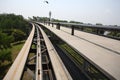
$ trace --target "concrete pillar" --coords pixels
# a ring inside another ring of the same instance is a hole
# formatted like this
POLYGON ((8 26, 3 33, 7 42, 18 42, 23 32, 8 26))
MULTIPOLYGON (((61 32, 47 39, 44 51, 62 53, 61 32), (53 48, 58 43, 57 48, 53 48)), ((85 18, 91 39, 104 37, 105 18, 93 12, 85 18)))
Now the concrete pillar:
POLYGON ((74 26, 72 24, 71 29, 72 27, 71 35, 74 35, 74 26))
POLYGON ((54 27, 54 24, 52 22, 52 27, 54 27))
POLYGON ((50 22, 48 22, 48 26, 50 26, 50 22))
POLYGON ((81 27, 81 31, 85 30, 83 29, 85 28, 81 27))
POLYGON ((43 22, 45 26, 45 21, 43 21, 43 22))
POLYGON ((57 23, 57 27, 56 27, 59 31, 60 29, 60 23, 57 23))
POLYGON ((96 34, 100 35, 99 34, 99 29, 97 29, 96 32, 96 34))

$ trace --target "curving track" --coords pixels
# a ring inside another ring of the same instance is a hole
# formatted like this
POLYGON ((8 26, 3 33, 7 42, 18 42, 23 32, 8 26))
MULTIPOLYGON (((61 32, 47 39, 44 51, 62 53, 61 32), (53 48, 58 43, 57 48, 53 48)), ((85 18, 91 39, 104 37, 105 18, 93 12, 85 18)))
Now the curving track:
POLYGON ((39 25, 35 24, 32 23, 33 27, 31 32, 23 47, 19 53, 17 57, 14 62, 5 76, 3 80, 21 80, 23 76, 23 72, 24 74, 26 67, 28 72, 28 73, 32 74, 32 78, 36 80, 44 80, 45 78, 49 80, 56 80, 54 79, 61 80, 72 80, 72 79, 66 68, 62 62, 52 44, 45 33, 44 32, 40 27, 39 25), (37 55, 34 56, 30 59, 28 59, 28 56, 31 50, 31 47, 34 42, 33 41, 34 37, 36 39, 36 43, 35 41, 36 46, 35 53, 37 55), (33 70, 35 71, 30 70, 33 68, 30 68, 29 69, 28 62, 32 60, 35 59, 35 65, 33 65, 35 69, 33 70), (47 56, 49 60, 47 64, 45 64, 44 65, 42 60, 45 60, 41 58, 44 56, 42 55, 47 56), (47 65, 48 69, 44 70, 46 65, 47 65), (43 51, 42 46, 45 46, 45 48, 43 51), (48 72, 48 73, 46 77, 46 72, 48 72), (44 45, 43 45, 40 43, 44 43, 44 45), (44 55, 44 54, 48 54, 49 55, 44 55), (52 75, 53 77, 53 78, 51 77, 52 75), (36 34, 35 33, 36 30, 36 34), (34 36, 36 35, 36 37, 34 36), (49 58, 50 56, 50 60, 49 58), (53 75, 52 73, 53 71, 53 75), (56 76, 53 76, 54 75, 56 76))

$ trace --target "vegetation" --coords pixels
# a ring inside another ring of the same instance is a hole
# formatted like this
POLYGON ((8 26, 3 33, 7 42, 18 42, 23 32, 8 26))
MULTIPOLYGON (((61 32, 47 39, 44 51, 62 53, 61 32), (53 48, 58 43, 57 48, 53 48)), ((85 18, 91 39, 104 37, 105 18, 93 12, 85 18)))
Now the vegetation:
MULTIPOLYGON (((10 53, 10 50, 8 53, 7 50, 4 49, 6 49, 10 47, 12 46, 10 44, 14 42, 20 41, 26 39, 26 38, 29 34, 30 30, 29 24, 21 15, 7 14, 0 14, 0 55, 10 53)), ((1 61, 1 57, 0 59, 1 61)))
MULTIPOLYGON (((30 32, 31 28, 29 27, 30 25, 21 15, 9 14, 0 14, 0 69, 1 67, 0 71, 2 71, 0 78, 1 80, 3 76, 4 75, 8 68, 12 63, 12 61, 16 58, 12 56, 14 55, 12 54, 16 53, 17 54, 19 50, 19 48, 13 49, 17 51, 17 53, 14 51, 11 50, 17 45, 11 45, 11 43, 21 42, 21 41, 26 39, 30 32), (4 70, 1 70, 2 69, 4 70)), ((17 56, 16 54, 15 56, 17 56)), ((20 48, 21 50, 21 47, 20 48)))
POLYGON ((10 57, 12 57, 12 61, 14 61, 17 56, 17 55, 21 49, 24 44, 25 40, 21 41, 20 43, 18 42, 17 42, 10 44, 13 46, 9 49, 11 49, 12 56, 10 57))
POLYGON ((70 23, 72 23, 83 24, 83 22, 74 21, 70 21, 70 23))
POLYGON ((98 23, 95 24, 98 25, 102 26, 104 24, 98 23))
POLYGON ((5 49, 1 51, 0 52, 0 64, 1 66, 3 62, 4 63, 6 61, 11 62, 12 60, 11 53, 10 49, 5 49))
POLYGON ((36 16, 38 17, 33 16, 33 18, 30 18, 29 16, 29 20, 32 21, 41 21, 39 22, 49 21, 49 18, 47 17, 40 17, 36 16))
POLYGON ((11 44, 11 48, 8 48, 6 52, 5 48, 3 51, 4 54, 1 54, 2 52, 0 54, 0 60, 1 58, 0 62, 1 60, 0 64, 1 62, 0 67, 0 80, 2 80, 4 76, 8 70, 12 63, 15 59, 17 56, 17 55, 21 49, 24 43, 24 41, 22 41, 22 42, 18 44, 14 43, 11 44), (3 59, 4 61, 5 62, 2 61, 3 59))
POLYGON ((120 38, 120 32, 112 32, 112 31, 107 35, 110 36, 114 36, 120 38))
POLYGON ((14 40, 15 42, 24 40, 26 36, 26 34, 22 31, 18 29, 14 29, 12 33, 13 37, 14 35, 14 40))
POLYGON ((66 20, 62 20, 56 19, 52 19, 53 22, 67 22, 65 23, 69 22, 66 20))
MULTIPOLYGON (((39 22, 49 21, 49 18, 47 17, 40 17, 36 16, 38 17, 33 16, 33 18, 29 18, 30 21, 41 21, 39 22)), ((52 18, 51 21, 56 22, 69 22, 66 20, 61 20, 52 18)))
POLYGON ((17 31, 17 29, 20 30, 26 34, 26 37, 29 33, 30 29, 29 24, 21 15, 7 14, 0 14, 0 30, 2 30, 2 32, 7 33, 5 34, 11 35, 15 28, 17 31))
POLYGON ((3 33, 0 31, 0 50, 6 49, 12 46, 9 45, 11 44, 9 43, 13 42, 14 38, 12 35, 8 36, 7 34, 3 33))

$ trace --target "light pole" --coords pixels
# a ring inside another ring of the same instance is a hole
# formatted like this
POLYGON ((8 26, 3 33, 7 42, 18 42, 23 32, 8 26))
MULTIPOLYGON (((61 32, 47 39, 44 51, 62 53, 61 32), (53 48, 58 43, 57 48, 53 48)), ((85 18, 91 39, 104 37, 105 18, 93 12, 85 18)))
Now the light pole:
POLYGON ((51 11, 49 11, 49 24, 50 26, 51 16, 51 11))

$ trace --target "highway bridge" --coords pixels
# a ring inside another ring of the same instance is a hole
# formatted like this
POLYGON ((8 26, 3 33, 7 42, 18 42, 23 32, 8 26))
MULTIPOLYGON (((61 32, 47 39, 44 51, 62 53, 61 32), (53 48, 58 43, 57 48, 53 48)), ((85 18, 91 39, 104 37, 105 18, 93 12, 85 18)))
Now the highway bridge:
MULTIPOLYGON (((31 32, 22 49, 18 55, 16 59, 3 79, 4 80, 22 80, 27 79, 24 77, 28 76, 28 79, 35 80, 120 80, 120 52, 120 41, 118 40, 112 39, 97 35, 84 32, 83 31, 75 30, 74 29, 75 26, 80 26, 93 27, 88 25, 68 24, 73 26, 70 27, 72 28, 65 27, 66 23, 53 23, 47 22, 49 23, 32 22, 34 23, 31 23, 33 27, 31 32), (56 46, 56 44, 53 44, 51 40, 51 39, 55 38, 58 44, 59 43, 64 42, 65 44, 69 46, 69 48, 74 50, 78 56, 74 57, 70 57, 75 55, 71 55, 66 53, 65 49, 61 49, 59 47, 61 46, 56 46), (78 60, 74 59, 79 56, 78 60), (53 36, 49 35, 52 34, 53 36)), ((107 30, 120 31, 119 27, 116 28, 112 27, 107 28, 106 26, 102 27, 98 26, 92 26, 95 28, 99 29, 97 33, 99 34, 101 29, 102 31, 103 29, 107 30)))

